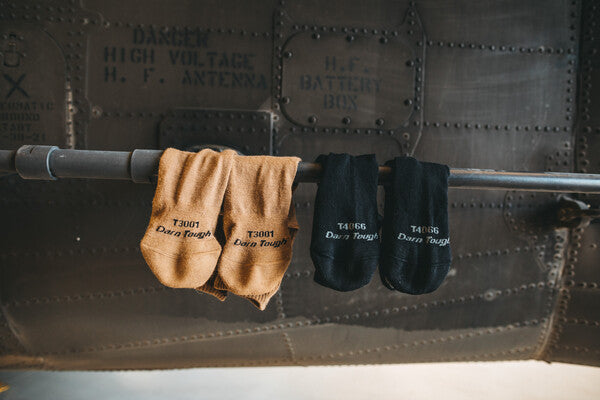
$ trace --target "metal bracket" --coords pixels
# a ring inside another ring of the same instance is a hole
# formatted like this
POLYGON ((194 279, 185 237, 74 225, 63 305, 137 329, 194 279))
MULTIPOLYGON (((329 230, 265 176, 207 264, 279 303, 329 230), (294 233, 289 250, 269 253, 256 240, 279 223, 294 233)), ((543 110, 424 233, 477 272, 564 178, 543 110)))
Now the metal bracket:
POLYGON ((15 162, 16 170, 23 179, 53 180, 57 180, 57 178, 52 172, 50 166, 50 156, 52 152, 59 149, 57 146, 33 145, 26 145, 21 147, 16 151, 15 162))
POLYGON ((131 178, 134 183, 152 183, 151 178, 158 173, 159 160, 156 156, 157 150, 143 150, 137 149, 132 152, 130 162, 130 170, 131 178))
POLYGON ((592 220, 600 218, 600 209, 591 209, 590 205, 566 195, 561 195, 559 198, 559 203, 558 218, 561 225, 570 228, 584 228, 588 226, 592 220))

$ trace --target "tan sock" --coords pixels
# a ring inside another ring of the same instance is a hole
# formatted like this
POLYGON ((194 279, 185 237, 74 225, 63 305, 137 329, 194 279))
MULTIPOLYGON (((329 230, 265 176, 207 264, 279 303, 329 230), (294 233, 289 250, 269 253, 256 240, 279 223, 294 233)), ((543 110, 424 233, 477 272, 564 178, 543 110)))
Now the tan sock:
POLYGON ((217 289, 215 286, 215 280, 218 279, 218 269, 215 270, 209 279, 205 284, 195 289, 199 292, 204 293, 212 295, 221 301, 225 301, 228 294, 227 290, 217 289))
MULTIPOLYGON (((228 293, 226 290, 220 290, 215 288, 214 283, 218 275, 218 268, 215 268, 212 275, 209 279, 205 284, 201 286, 196 288, 196 291, 212 295, 221 301, 225 301, 227 297, 228 293)), ((226 241, 223 232, 222 215, 222 211, 219 216, 218 223, 216 229, 216 234, 215 236, 222 248, 226 241)))
POLYGON ((197 153, 184 152, 174 149, 167 149, 160 158, 158 182, 153 202, 151 219, 140 245, 142 253, 147 263, 160 282, 167 286, 178 288, 195 288, 206 283, 214 272, 222 248, 215 238, 215 229, 235 152, 227 151, 220 153, 207 149, 197 153))
POLYGON ((219 261, 218 272, 213 287, 218 290, 225 290, 248 299, 261 310, 265 309, 268 302, 278 289, 292 256, 292 246, 298 227, 292 203, 292 187, 299 159, 294 157, 246 156, 235 156, 223 204, 223 216, 224 232, 227 240, 219 261))

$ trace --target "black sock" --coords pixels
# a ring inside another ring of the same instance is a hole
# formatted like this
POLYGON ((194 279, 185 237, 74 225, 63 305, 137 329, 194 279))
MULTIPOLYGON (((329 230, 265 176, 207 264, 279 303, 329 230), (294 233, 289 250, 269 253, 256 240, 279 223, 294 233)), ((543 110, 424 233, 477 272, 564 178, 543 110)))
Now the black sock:
POLYGON ((448 221, 448 205, 447 194, 449 170, 446 165, 422 162, 409 157, 398 157, 385 163, 392 168, 391 184, 386 187, 384 223, 382 234, 382 250, 380 273, 382 281, 388 288, 411 294, 423 294, 432 292, 440 286, 448 272, 451 261, 448 221))
POLYGON ((314 280, 321 285, 340 291, 348 291, 357 289, 369 283, 378 264, 379 254, 379 218, 377 208, 378 165, 374 155, 353 156, 346 154, 331 154, 327 155, 320 155, 315 162, 322 164, 323 172, 316 196, 311 243, 311 257, 315 266, 314 280))

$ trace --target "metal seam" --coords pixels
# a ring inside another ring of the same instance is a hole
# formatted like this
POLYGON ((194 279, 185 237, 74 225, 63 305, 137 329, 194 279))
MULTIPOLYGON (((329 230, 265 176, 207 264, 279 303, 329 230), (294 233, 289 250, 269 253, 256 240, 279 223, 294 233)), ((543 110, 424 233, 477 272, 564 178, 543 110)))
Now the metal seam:
MULTIPOLYGON (((396 350, 403 350, 409 348, 433 345, 440 343, 454 342, 480 336, 495 335, 501 333, 509 332, 517 328, 514 324, 478 330, 462 334, 452 335, 418 341, 406 342, 398 344, 360 349, 343 352, 324 354, 316 356, 309 356, 298 358, 299 361, 310 359, 314 359, 337 358, 351 356, 356 354, 361 355, 364 353, 370 353, 374 352, 378 353, 396 350)), ((537 325, 540 321, 534 320, 520 321, 520 324, 531 325, 537 325)))
MULTIPOLYGON (((111 350, 124 350, 134 348, 143 348, 163 346, 185 342, 197 342, 208 341, 238 337, 267 333, 274 330, 291 330, 303 328, 307 326, 320 326, 334 323, 339 321, 360 318, 367 318, 383 316, 395 313, 415 311, 421 308, 440 307, 484 298, 487 291, 476 295, 466 296, 444 300, 420 303, 407 306, 382 309, 361 315, 357 314, 342 314, 334 316, 325 316, 291 322, 245 328, 241 327, 225 332, 221 331, 206 333, 175 336, 168 338, 157 338, 141 340, 119 344, 110 344, 82 349, 68 350, 43 353, 39 353, 39 356, 101 352, 111 350)), ((551 281, 544 284, 539 282, 522 285, 511 289, 498 290, 495 295, 509 296, 531 290, 543 290, 547 286, 551 288, 551 281)))

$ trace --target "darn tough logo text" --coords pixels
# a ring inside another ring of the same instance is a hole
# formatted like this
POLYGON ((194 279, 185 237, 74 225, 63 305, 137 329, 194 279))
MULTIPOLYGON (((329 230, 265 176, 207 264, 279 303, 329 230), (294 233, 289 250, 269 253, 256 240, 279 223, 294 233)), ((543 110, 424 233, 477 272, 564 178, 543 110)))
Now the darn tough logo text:
POLYGON ((342 240, 361 240, 372 241, 380 238, 379 237, 378 233, 369 234, 357 232, 352 232, 340 234, 331 231, 327 231, 325 237, 329 239, 342 240))
POLYGON ((232 245, 238 246, 247 247, 270 247, 277 248, 286 244, 289 241, 285 238, 279 240, 269 241, 263 239, 259 241, 243 241, 237 238, 232 245))
POLYGON ((170 235, 176 237, 203 239, 211 236, 211 231, 201 232, 195 232, 188 230, 183 231, 175 230, 168 229, 161 225, 156 228, 156 232, 159 232, 163 234, 170 235))
POLYGON ((442 247, 446 246, 450 243, 449 238, 444 238, 436 239, 431 236, 421 237, 409 236, 401 232, 396 239, 400 240, 417 243, 423 243, 435 245, 442 247))

